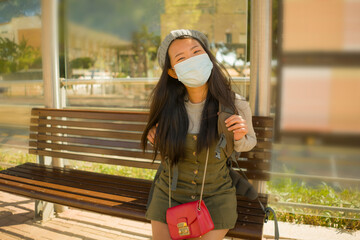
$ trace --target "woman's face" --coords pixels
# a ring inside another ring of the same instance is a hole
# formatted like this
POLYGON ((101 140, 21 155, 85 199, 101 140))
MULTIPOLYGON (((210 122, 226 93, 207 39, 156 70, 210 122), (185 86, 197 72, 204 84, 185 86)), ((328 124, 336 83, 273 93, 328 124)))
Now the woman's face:
POLYGON ((170 76, 174 77, 176 74, 174 70, 174 65, 192 57, 197 55, 206 54, 206 52, 198 41, 192 38, 186 38, 184 39, 177 39, 172 42, 168 50, 168 52, 170 60, 171 68, 168 72, 170 76))

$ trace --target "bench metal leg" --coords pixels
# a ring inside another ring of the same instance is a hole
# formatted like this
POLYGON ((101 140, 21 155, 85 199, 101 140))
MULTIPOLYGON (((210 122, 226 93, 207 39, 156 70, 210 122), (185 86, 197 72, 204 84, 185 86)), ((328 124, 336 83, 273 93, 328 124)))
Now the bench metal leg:
POLYGON ((54 209, 54 204, 49 202, 47 202, 40 200, 35 200, 35 213, 34 220, 37 221, 45 221, 49 220, 55 216, 54 209))
MULTIPOLYGON (((34 220, 37 221, 45 221, 49 220, 55 216, 54 207, 54 203, 52 203, 40 200, 35 200, 35 213, 34 220)), ((37 156, 37 163, 39 163, 45 165, 49 165, 50 162, 51 164, 51 158, 42 156, 37 156)))

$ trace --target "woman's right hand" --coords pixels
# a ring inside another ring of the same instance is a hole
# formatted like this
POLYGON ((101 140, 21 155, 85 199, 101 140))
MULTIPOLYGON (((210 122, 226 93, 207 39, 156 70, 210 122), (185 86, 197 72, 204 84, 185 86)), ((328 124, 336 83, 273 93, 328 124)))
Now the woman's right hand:
POLYGON ((151 145, 154 145, 154 142, 156 134, 156 129, 158 125, 157 123, 156 126, 154 126, 150 129, 148 133, 147 138, 151 145))

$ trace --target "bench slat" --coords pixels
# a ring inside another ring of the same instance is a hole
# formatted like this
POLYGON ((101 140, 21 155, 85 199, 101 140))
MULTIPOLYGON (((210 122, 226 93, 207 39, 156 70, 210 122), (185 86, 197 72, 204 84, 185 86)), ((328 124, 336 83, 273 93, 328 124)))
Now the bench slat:
POLYGON ((106 157, 100 157, 84 155, 77 154, 71 153, 59 152, 43 150, 31 149, 29 149, 29 153, 31 154, 61 158, 76 160, 91 162, 109 164, 115 165, 119 165, 131 167, 144 168, 157 169, 159 164, 155 163, 153 164, 149 159, 149 162, 141 161, 134 161, 118 159, 106 157))
MULTIPOLYGON (((248 170, 266 170, 266 171, 270 170, 270 162, 266 160, 257 160, 251 159, 253 160, 245 161, 238 161, 239 167, 241 168, 245 168, 248 170)), ((233 167, 238 167, 234 164, 233 162, 233 167)))
POLYGON ((101 203, 95 198, 85 197, 74 194, 64 194, 63 192, 44 188, 31 186, 26 184, 14 182, 8 180, 0 179, 0 190, 8 192, 17 194, 31 198, 38 199, 59 204, 97 212, 114 216, 122 217, 142 221, 144 221, 144 212, 133 207, 126 206, 126 204, 120 205, 116 205, 116 203, 109 201, 102 200, 101 203))
POLYGON ((41 149, 47 148, 51 148, 53 150, 65 150, 74 152, 79 153, 87 153, 102 154, 118 156, 134 157, 143 158, 147 159, 152 160, 153 154, 151 153, 144 153, 141 151, 137 151, 121 150, 105 148, 95 147, 91 146, 91 147, 72 145, 67 144, 47 143, 37 142, 33 141, 29 141, 29 146, 34 147, 41 149))
POLYGON ((81 110, 73 109, 59 109, 37 108, 33 108, 31 112, 32 116, 48 117, 46 116, 57 117, 77 118, 88 119, 111 120, 131 121, 134 122, 147 122, 148 118, 148 112, 130 112, 120 111, 122 112, 114 111, 81 110))
POLYGON ((242 222, 238 222, 234 228, 235 229, 230 229, 226 236, 231 237, 237 237, 242 239, 251 240, 260 240, 264 238, 262 238, 263 224, 249 224, 242 222))
POLYGON ((241 222, 256 223, 254 224, 262 222, 264 218, 264 215, 260 216, 256 216, 247 214, 244 214, 238 213, 238 219, 237 221, 241 222))
MULTIPOLYGON (((32 191, 39 191, 39 189, 45 193, 51 194, 58 197, 62 196, 70 199, 87 202, 100 204, 106 206, 115 206, 119 204, 118 202, 113 201, 105 200, 98 198, 90 197, 62 191, 58 190, 49 189, 49 188, 31 185, 30 183, 20 182, 15 181, 7 179, 1 177, 5 174, 0 174, 0 186, 4 184, 5 185, 16 187, 20 187, 31 192, 32 191)), ((9 178, 12 176, 4 175, 9 178)), ((27 180, 30 181, 32 180, 27 180)))
POLYGON ((273 128, 274 126, 274 121, 272 117, 260 116, 252 116, 253 127, 255 128, 259 127, 264 128, 273 128))
POLYGON ((258 140, 266 138, 267 139, 272 138, 273 136, 273 131, 268 129, 253 129, 255 130, 255 134, 258 140))
MULTIPOLYGON (((30 134, 30 140, 32 140, 41 141, 41 140, 45 141, 50 140, 48 141, 61 142, 72 143, 88 145, 102 146, 119 148, 126 148, 142 150, 140 147, 140 143, 139 141, 129 140, 130 141, 124 140, 107 140, 90 138, 80 137, 67 137, 51 135, 30 134)), ((148 145, 148 149, 152 149, 151 145, 149 143, 148 145)))
POLYGON ((31 176, 43 176, 55 179, 65 179, 70 182, 78 183, 83 184, 80 186, 86 186, 87 183, 90 186, 102 186, 106 185, 110 188, 112 188, 111 191, 116 191, 116 189, 124 189, 131 190, 134 192, 148 193, 151 185, 151 181, 138 181, 141 179, 134 179, 113 175, 109 175, 115 178, 107 178, 108 174, 92 174, 92 172, 85 171, 81 171, 77 172, 70 169, 72 171, 64 171, 60 169, 52 168, 44 168, 37 166, 27 165, 23 164, 18 166, 14 168, 7 169, 6 171, 16 174, 21 174, 23 173, 28 174, 31 176), (133 186, 136 182, 137 187, 135 190, 133 186), (86 181, 84 184, 84 179, 86 181))
POLYGON ((270 180, 270 176, 268 171, 261 171, 263 172, 250 170, 248 171, 245 172, 245 173, 248 179, 255 180, 268 181, 270 180))
MULTIPOLYGON (((59 191, 61 191, 65 194, 72 194, 74 193, 80 196, 81 195, 85 197, 92 197, 98 199, 100 204, 109 204, 113 205, 113 202, 126 203, 124 202, 130 203, 138 199, 125 196, 121 196, 113 194, 109 194, 95 191, 87 190, 82 189, 84 188, 78 188, 47 182, 34 180, 32 179, 14 176, 0 173, 0 179, 5 180, 9 180, 9 181, 21 183, 29 185, 42 187, 59 191), (107 201, 110 199, 111 203, 107 201)), ((44 178, 45 181, 48 178, 44 178)))
POLYGON ((266 141, 259 139, 257 141, 256 147, 255 145, 254 150, 258 151, 259 149, 270 150, 272 147, 272 142, 270 141, 266 141))
POLYGON ((70 168, 65 168, 47 165, 43 165, 34 163, 28 163, 30 162, 17 166, 18 167, 26 166, 27 168, 38 169, 41 171, 46 171, 64 173, 70 176, 75 176, 84 177, 84 172, 87 174, 85 174, 89 179, 93 179, 98 181, 107 182, 109 181, 117 184, 117 182, 123 182, 131 184, 129 185, 133 185, 136 183, 137 186, 145 187, 146 188, 150 188, 152 181, 143 179, 134 178, 123 176, 113 175, 100 173, 81 170, 74 169, 70 168))
POLYGON ((244 158, 253 159, 271 159, 271 152, 259 152, 252 151, 248 152, 241 152, 240 157, 244 158))
MULTIPOLYGON (((31 175, 26 169, 16 168, 18 169, 11 169, 4 172, 5 174, 26 179, 25 181, 27 184, 30 180, 29 179, 53 184, 57 184, 95 192, 99 194, 93 196, 103 198, 107 198, 111 199, 110 195, 116 195, 125 197, 130 198, 142 199, 144 204, 146 205, 149 188, 143 188, 139 186, 139 189, 134 189, 131 185, 127 185, 123 183, 116 186, 112 184, 106 182, 92 181, 88 178, 85 177, 81 178, 75 178, 68 175, 61 174, 57 173, 41 172, 37 172, 31 171, 31 175), (107 197, 100 195, 102 194, 100 193, 111 194, 107 197)), ((91 195, 86 192, 82 194, 91 195)), ((47 185, 43 185, 44 187, 48 187, 47 185)), ((77 193, 81 194, 81 191, 77 192, 77 193)), ((38 184, 36 185, 43 186, 38 184)))
POLYGON ((259 208, 249 208, 247 207, 239 206, 238 205, 237 210, 239 214, 248 215, 261 216, 263 217, 264 215, 263 211, 259 208))
POLYGON ((49 133, 65 134, 72 135, 83 136, 100 137, 112 139, 124 139, 137 140, 141 138, 141 133, 133 132, 121 132, 103 131, 76 129, 65 128, 49 127, 42 127, 30 126, 30 131, 44 134, 49 133))
POLYGON ((94 122, 81 120, 77 121, 63 120, 45 119, 35 118, 31 118, 31 123, 38 125, 64 126, 70 127, 91 128, 106 129, 115 130, 119 130, 136 131, 143 132, 145 128, 145 124, 130 124, 124 123, 102 122, 94 122))

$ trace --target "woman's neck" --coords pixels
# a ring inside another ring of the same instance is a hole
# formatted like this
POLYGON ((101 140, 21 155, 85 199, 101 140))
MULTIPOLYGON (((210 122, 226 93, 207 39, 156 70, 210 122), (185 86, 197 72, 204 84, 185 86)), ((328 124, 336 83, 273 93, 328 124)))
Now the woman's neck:
POLYGON ((198 87, 186 87, 188 94, 188 95, 190 102, 195 103, 199 103, 203 102, 206 98, 208 90, 208 86, 207 83, 202 86, 198 87))

